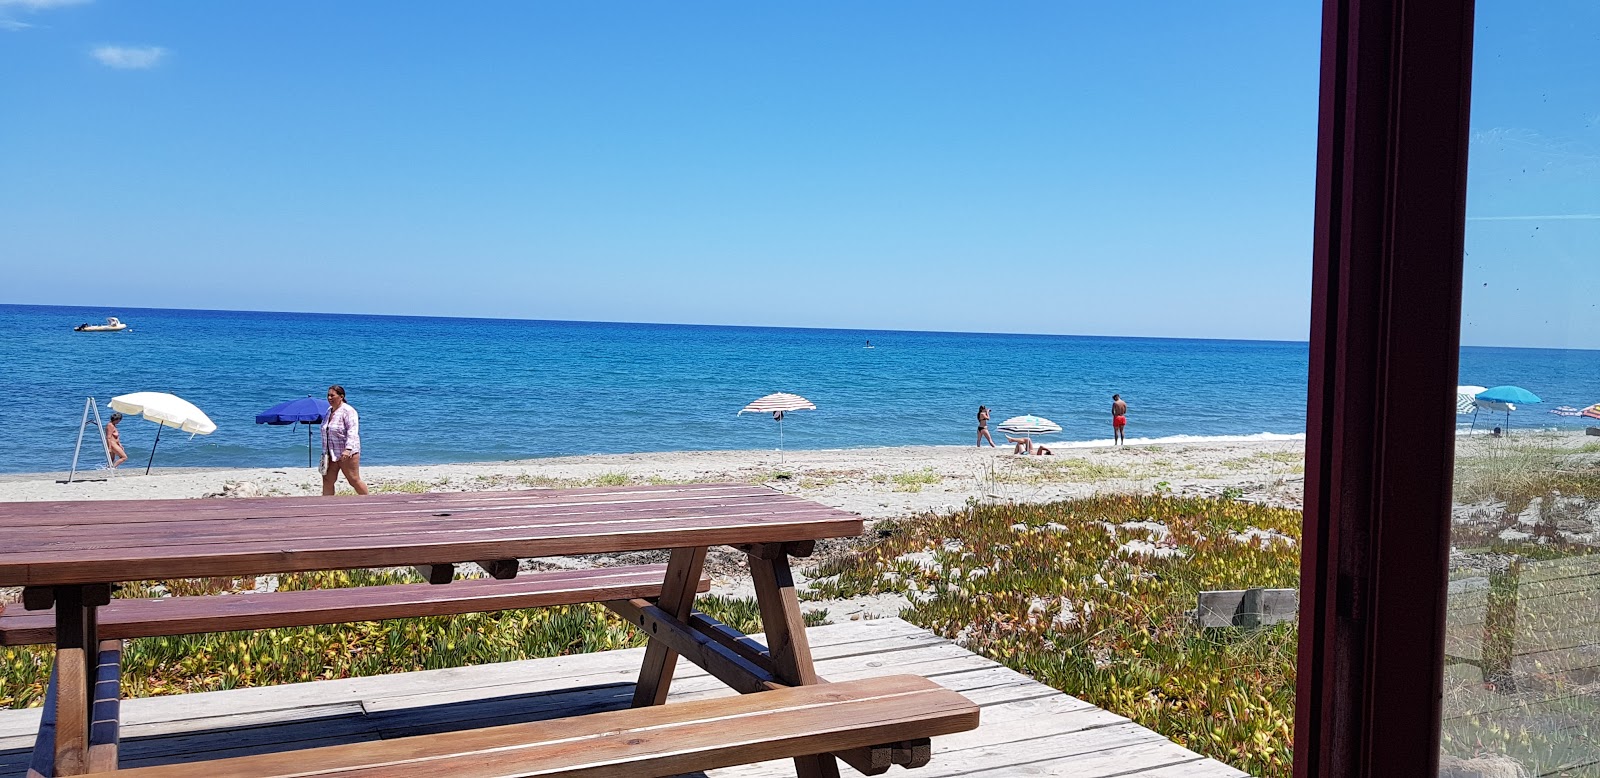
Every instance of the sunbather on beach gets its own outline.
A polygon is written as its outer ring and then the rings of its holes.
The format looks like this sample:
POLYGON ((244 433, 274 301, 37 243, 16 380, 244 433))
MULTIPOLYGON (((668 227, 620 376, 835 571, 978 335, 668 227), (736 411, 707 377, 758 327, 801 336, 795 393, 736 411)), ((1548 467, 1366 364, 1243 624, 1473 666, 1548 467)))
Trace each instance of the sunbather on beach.
POLYGON ((1033 447, 1033 455, 1053 455, 1053 451, 1045 443, 1036 443, 1033 447))
POLYGON ((1013 454, 1034 454, 1034 444, 1029 437, 1016 438, 1007 434, 1006 439, 1014 444, 1013 454))

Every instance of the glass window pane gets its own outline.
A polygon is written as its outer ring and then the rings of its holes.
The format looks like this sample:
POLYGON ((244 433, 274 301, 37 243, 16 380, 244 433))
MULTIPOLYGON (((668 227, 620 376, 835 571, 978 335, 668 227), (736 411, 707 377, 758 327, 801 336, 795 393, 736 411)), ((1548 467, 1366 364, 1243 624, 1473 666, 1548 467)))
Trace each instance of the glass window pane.
POLYGON ((1442 735, 1442 776, 1600 776, 1600 89, 1600 6, 1585 1, 1524 4, 1494 0, 1478 3, 1468 188, 1458 425, 1442 735))

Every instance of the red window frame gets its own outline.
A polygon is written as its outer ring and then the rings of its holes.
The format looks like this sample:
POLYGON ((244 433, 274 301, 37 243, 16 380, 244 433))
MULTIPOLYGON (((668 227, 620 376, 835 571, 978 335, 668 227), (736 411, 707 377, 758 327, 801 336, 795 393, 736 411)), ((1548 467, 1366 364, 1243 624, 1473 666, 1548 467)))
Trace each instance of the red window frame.
POLYGON ((1437 774, 1454 435, 1453 396, 1458 366, 1473 17, 1473 3, 1438 0, 1324 0, 1315 234, 1294 774, 1299 778, 1343 776, 1431 776, 1437 774))

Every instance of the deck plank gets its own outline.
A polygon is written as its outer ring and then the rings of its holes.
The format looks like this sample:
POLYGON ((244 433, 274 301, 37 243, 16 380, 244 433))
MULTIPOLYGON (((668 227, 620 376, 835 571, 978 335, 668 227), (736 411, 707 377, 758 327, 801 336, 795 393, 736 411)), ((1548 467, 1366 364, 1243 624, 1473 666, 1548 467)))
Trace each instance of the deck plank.
MULTIPOLYGON (((233 756, 538 719, 628 706, 643 650, 635 649, 471 667, 124 701, 123 766, 128 767, 207 757, 233 756)), ((1195 754, 1126 719, 1059 692, 896 618, 842 623, 807 630, 820 675, 833 681, 903 673, 922 675, 982 705, 982 724, 978 730, 935 738, 933 761, 914 776, 1099 776, 1235 778, 1246 774, 1195 754)), ((38 715, 35 710, 0 711, 0 778, 23 775, 38 715)), ((693 664, 681 667, 668 703, 732 693, 693 664)), ((759 778, 794 775, 792 760, 712 770, 697 778, 759 778)))

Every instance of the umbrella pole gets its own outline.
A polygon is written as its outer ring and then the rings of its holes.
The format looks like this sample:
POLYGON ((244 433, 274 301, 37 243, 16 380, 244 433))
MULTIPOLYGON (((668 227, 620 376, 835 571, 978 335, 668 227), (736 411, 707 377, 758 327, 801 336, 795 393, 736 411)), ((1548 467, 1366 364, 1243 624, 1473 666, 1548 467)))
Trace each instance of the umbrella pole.
POLYGON ((780 465, 784 462, 783 454, 783 421, 781 417, 778 421, 780 429, 780 465))
POLYGON ((308 467, 313 467, 314 463, 312 457, 312 432, 309 425, 305 425, 308 432, 308 467))
POLYGON ((149 474, 153 461, 153 457, 159 442, 161 431, 164 427, 164 423, 160 423, 157 436, 152 446, 152 450, 147 465, 146 475, 149 474))

